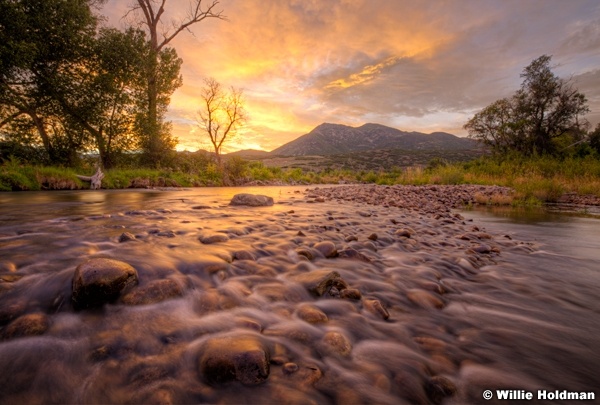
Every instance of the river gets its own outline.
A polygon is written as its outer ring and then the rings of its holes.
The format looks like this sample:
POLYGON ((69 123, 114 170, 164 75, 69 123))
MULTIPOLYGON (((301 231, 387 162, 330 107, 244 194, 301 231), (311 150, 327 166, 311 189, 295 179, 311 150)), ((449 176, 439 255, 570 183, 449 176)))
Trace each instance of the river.
POLYGON ((0 337, 0 404, 91 403, 306 403, 459 404, 500 403, 499 390, 517 390, 514 395, 531 392, 534 399, 509 403, 570 403, 560 399, 548 402, 538 399, 538 391, 592 393, 600 399, 600 299, 600 218, 562 214, 539 210, 463 210, 441 215, 328 199, 322 203, 307 202, 303 186, 170 190, 131 190, 0 193, 0 337), (73 273, 80 264, 97 257, 121 260, 136 268, 140 284, 116 300, 97 309, 75 310, 71 299, 73 273), (225 341, 231 350, 248 344, 266 353, 267 372, 256 385, 241 371, 228 381, 210 379, 206 357, 225 341), (273 207, 230 207, 231 196, 243 192, 265 194, 276 199, 273 207), (321 295, 307 288, 307 277, 334 272, 344 280, 321 295), (331 241, 340 254, 330 258, 318 246, 331 241), (14 326, 31 315, 41 327, 30 329, 14 326), (217 243, 205 242, 213 235, 226 235, 217 243), (161 280, 169 280, 172 289, 158 288, 161 280), (492 390, 492 400, 483 400, 484 390, 492 390), (135 240, 119 241, 126 231, 135 240))

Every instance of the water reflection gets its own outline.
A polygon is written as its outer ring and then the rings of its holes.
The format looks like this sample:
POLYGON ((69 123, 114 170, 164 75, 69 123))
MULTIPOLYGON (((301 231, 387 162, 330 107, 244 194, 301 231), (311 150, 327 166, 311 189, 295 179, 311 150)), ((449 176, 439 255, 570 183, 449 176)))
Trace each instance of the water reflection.
POLYGON ((518 239, 536 241, 542 244, 547 250, 583 259, 594 260, 600 260, 600 220, 599 216, 594 216, 571 213, 561 213, 550 211, 544 208, 525 208, 495 207, 464 210, 465 215, 482 223, 491 230, 504 233, 518 239))

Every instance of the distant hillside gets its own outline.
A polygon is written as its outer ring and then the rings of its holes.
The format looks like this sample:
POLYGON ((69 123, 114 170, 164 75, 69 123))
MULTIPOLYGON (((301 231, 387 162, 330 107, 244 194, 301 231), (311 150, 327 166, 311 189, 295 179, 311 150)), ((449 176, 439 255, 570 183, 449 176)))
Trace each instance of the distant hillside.
POLYGON ((437 132, 430 134, 415 132, 407 132, 377 124, 366 124, 357 128, 344 125, 323 123, 308 133, 272 151, 270 155, 288 156, 328 155, 350 153, 363 151, 392 149, 415 150, 466 150, 477 148, 477 143, 473 140, 459 137, 443 132, 437 132))
POLYGON ((246 159, 261 159, 266 158, 270 156, 270 152, 268 152, 260 150, 249 149, 247 150, 242 150, 234 152, 233 152, 223 155, 229 157, 233 156, 237 156, 246 159))

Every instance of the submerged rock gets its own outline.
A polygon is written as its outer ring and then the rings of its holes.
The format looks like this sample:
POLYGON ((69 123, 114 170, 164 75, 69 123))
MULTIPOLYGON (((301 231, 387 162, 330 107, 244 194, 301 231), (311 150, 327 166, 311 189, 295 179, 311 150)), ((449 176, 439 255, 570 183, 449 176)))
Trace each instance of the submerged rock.
POLYGON ((296 314, 297 316, 306 322, 313 324, 320 323, 324 323, 328 321, 328 318, 326 314, 318 308, 312 305, 306 304, 298 307, 296 314))
POLYGON ((301 284, 310 292, 315 295, 320 296, 330 293, 332 289, 341 290, 345 289, 349 286, 341 277, 337 271, 319 270, 299 274, 292 277, 293 281, 301 284))
POLYGON ((329 241, 324 241, 316 244, 315 244, 313 248, 318 251, 324 256, 327 258, 333 258, 337 256, 338 252, 334 243, 329 241))
POLYGON ((325 353, 323 354, 337 355, 345 357, 350 355, 352 349, 352 345, 348 338, 341 333, 334 331, 329 331, 323 336, 321 348, 325 353))
POLYGON ((204 244, 209 244, 220 243, 225 242, 229 240, 229 238, 226 234, 222 233, 215 233, 213 234, 209 234, 201 235, 199 238, 200 242, 204 244))
POLYGON ((427 381, 425 385, 425 390, 428 396, 432 403, 437 405, 442 403, 446 397, 452 396, 456 393, 457 389, 454 383, 447 378, 439 376, 434 376, 427 381))
POLYGON ((120 243, 136 240, 136 236, 128 232, 125 232, 120 235, 119 240, 120 243))
POLYGON ((183 296, 183 290, 177 282, 171 279, 162 279, 160 280, 156 280, 143 287, 137 288, 128 293, 122 298, 122 302, 129 305, 145 305, 160 302, 172 298, 183 296))
POLYGON ((124 262, 112 259, 102 258, 96 258, 80 264, 75 271, 72 282, 72 299, 74 307, 77 309, 87 308, 101 305, 117 298, 123 290, 138 283, 138 278, 137 271, 130 265, 124 262))
POLYGON ((383 306, 379 300, 373 299, 364 299, 363 304, 364 308, 372 314, 382 318, 382 319, 387 320, 389 319, 390 315, 387 309, 383 306))
POLYGON ((49 323, 46 314, 34 313, 21 316, 9 324, 5 329, 2 336, 6 339, 19 337, 41 335, 49 328, 49 323))
POLYGON ((251 194, 244 193, 235 195, 230 202, 230 205, 239 206, 273 206, 274 202, 273 198, 268 196, 262 195, 257 195, 251 194))
POLYGON ((269 352, 257 336, 250 335, 213 338, 207 341, 201 350, 198 362, 198 370, 201 377, 210 385, 217 385, 236 380, 246 385, 256 385, 265 381, 269 376, 269 352))

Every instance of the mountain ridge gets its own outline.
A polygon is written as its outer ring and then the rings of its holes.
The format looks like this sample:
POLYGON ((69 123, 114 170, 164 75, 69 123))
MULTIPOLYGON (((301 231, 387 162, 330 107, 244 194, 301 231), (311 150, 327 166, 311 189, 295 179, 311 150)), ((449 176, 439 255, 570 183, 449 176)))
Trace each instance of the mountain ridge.
POLYGON ((374 123, 367 123, 357 127, 353 127, 340 124, 322 123, 306 134, 273 150, 269 153, 274 156, 293 156, 328 155, 366 151, 379 149, 430 150, 434 149, 445 150, 466 150, 476 148, 477 142, 467 138, 461 138, 445 132, 435 132, 428 134, 417 132, 408 132, 374 123))

